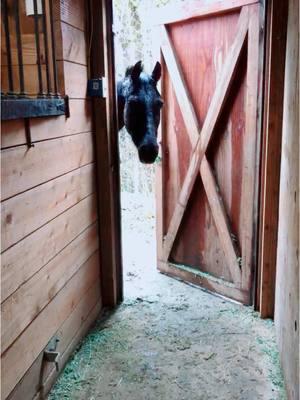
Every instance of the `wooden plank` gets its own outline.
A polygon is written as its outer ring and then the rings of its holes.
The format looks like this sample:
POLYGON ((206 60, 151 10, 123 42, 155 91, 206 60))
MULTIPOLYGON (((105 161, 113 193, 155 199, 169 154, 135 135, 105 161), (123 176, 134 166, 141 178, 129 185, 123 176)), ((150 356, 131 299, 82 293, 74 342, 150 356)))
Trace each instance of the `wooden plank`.
POLYGON ((22 334, 2 356, 2 389, 1 387, 2 397, 5 399, 35 360, 41 351, 45 346, 67 317, 72 313, 82 297, 88 290, 99 278, 99 259, 97 251, 80 269, 77 273, 66 285, 53 300, 47 306, 22 334))
POLYGON ((171 3, 165 6, 154 12, 150 20, 155 22, 154 23, 159 25, 164 24, 168 24, 177 22, 181 22, 193 18, 211 16, 235 10, 247 5, 251 4, 258 3, 258 0, 205 0, 200 2, 196 0, 197 1, 192 1, 184 2, 176 4, 171 3))
POLYGON ((258 138, 257 125, 258 95, 259 61, 259 5, 253 5, 248 7, 250 13, 248 41, 247 73, 246 82, 247 86, 246 103, 246 108, 245 135, 244 139, 247 144, 247 148, 243 155, 243 169, 242 196, 241 205, 242 203, 241 223, 243 228, 241 244, 242 250, 242 287, 249 290, 252 286, 253 270, 253 255, 255 251, 255 244, 253 239, 254 209, 254 205, 258 199, 255 198, 256 186, 256 159, 258 138))
MULTIPOLYGON (((168 259, 170 252, 178 230, 192 189, 199 170, 200 164, 204 155, 214 128, 223 106, 232 81, 237 64, 246 36, 248 28, 248 11, 245 7, 241 13, 238 24, 238 29, 237 34, 226 58, 222 72, 219 79, 218 85, 212 98, 208 112, 191 158, 190 164, 174 211, 164 243, 164 260, 168 259)), ((177 99, 179 104, 181 99, 177 99)))
POLYGON ((95 189, 94 174, 94 164, 89 164, 81 168, 75 170, 60 177, 11 198, 1 203, 1 250, 2 252, 32 232, 59 215, 92 193, 95 189))
MULTIPOLYGON (((100 316, 101 310, 101 305, 98 303, 91 312, 86 322, 72 340, 66 351, 62 354, 61 359, 61 366, 65 366, 69 359, 72 355, 76 348, 78 344, 85 336, 94 323, 96 318, 100 316)), ((55 382, 59 375, 55 368, 51 368, 51 372, 45 381, 44 381, 40 391, 36 395, 33 400, 38 400, 43 396, 47 395, 55 382)))
MULTIPOLYGON (((289 0, 285 71, 282 141, 282 149, 280 181, 278 240, 276 284, 275 319, 276 334, 288 400, 298 400, 300 393, 299 378, 300 374, 299 365, 299 309, 299 228, 299 107, 299 2, 295 0, 289 0)), ((273 6, 279 6, 277 0, 273 6)))
MULTIPOLYGON (((24 78, 25 92, 29 95, 35 95, 39 92, 38 79, 36 79, 37 75, 37 65, 24 65, 23 69, 24 71, 24 78)), ((1 89, 4 93, 9 90, 8 83, 7 75, 8 67, 3 65, 1 68, 1 83, 2 87, 1 89)), ((19 66, 12 66, 12 72, 13 76, 14 88, 15 92, 20 92, 19 71, 19 66)), ((46 68, 44 64, 41 65, 42 74, 42 78, 43 82, 46 82, 46 68)))
POLYGON ((85 30, 85 1, 83 0, 74 0, 70 1, 60 1, 60 19, 65 22, 83 31, 85 30))
POLYGON ((86 198, 33 233, 20 242, 3 253, 1 257, 1 300, 2 302, 32 276, 36 273, 67 245, 96 220, 97 216, 96 209, 96 196, 93 195, 86 198))
MULTIPOLYGON (((64 366, 65 362, 73 351, 78 342, 86 333, 99 314, 101 309, 100 288, 99 282, 96 282, 87 292, 73 311, 54 335, 55 337, 59 338, 57 349, 61 354, 59 362, 60 372, 64 366)), ((53 365, 50 366, 44 359, 44 351, 42 351, 23 377, 18 383, 7 399, 8 400, 16 400, 33 399, 36 394, 45 387, 53 374, 53 365)), ((55 377, 58 377, 56 372, 55 377)))
MULTIPOLYGON (((36 69, 37 59, 35 39, 35 35, 32 33, 22 33, 22 43, 23 61, 23 65, 34 65, 36 69)), ((17 66, 18 64, 18 59, 17 46, 15 38, 15 35, 10 35, 11 51, 12 65, 17 66)), ((1 39, 2 43, 1 50, 1 66, 7 66, 7 51, 5 45, 4 30, 1 30, 1 39)), ((40 45, 41 63, 44 64, 45 62, 45 55, 43 41, 43 37, 41 34, 40 39, 40 45)))
POLYGON ((74 169, 93 162, 93 151, 92 136, 89 132, 37 143, 33 147, 28 150, 27 146, 23 146, 2 150, 2 169, 1 173, 2 179, 2 200, 6 199, 74 169))
POLYGON ((283 109, 284 81, 286 36, 288 2, 281 2, 271 1, 268 3, 267 26, 267 48, 265 82, 264 121, 263 133, 264 133, 262 153, 261 182, 261 195, 260 200, 261 204, 260 219, 260 251, 259 269, 260 273, 259 296, 259 310, 263 318, 274 316, 275 289, 277 241, 279 197, 280 166, 281 152, 282 124, 283 109))
POLYGON ((236 248, 234 248, 231 235, 231 230, 227 214, 220 196, 216 182, 206 157, 204 156, 201 164, 200 171, 207 197, 217 230, 221 245, 224 252, 231 275, 236 286, 238 287, 241 282, 241 271, 238 260, 239 258, 239 254, 236 248))
POLYGON ((76 64, 72 62, 66 61, 57 61, 58 73, 58 79, 61 84, 61 92, 64 94, 69 96, 69 98, 76 98, 83 99, 86 97, 87 81, 87 67, 84 65, 76 64))
POLYGON ((32 278, 27 281, 15 292, 2 303, 1 321, 2 325, 1 336, 1 353, 5 352, 6 350, 26 328, 43 310, 79 269, 82 264, 98 249, 98 243, 97 226, 94 224, 82 233, 53 259, 35 274, 32 278))
POLYGON ((212 292, 234 299, 244 304, 249 304, 249 293, 240 289, 235 287, 234 284, 227 283, 219 279, 195 269, 170 263, 167 263, 163 261, 158 261, 158 268, 161 272, 177 278, 181 279, 186 282, 189 282, 198 286, 201 286, 212 292))
POLYGON ((118 304, 123 301, 123 275, 122 254, 121 231, 121 204, 120 193, 121 189, 120 184, 120 170, 119 147, 119 135, 117 103, 117 94, 115 78, 115 71, 113 19, 113 2, 110 0, 104 0, 102 5, 104 17, 103 25, 104 33, 104 60, 108 86, 108 94, 106 106, 108 122, 108 133, 110 145, 111 161, 111 195, 113 204, 112 207, 112 250, 115 255, 115 264, 111 266, 115 275, 116 299, 118 304))
POLYGON ((172 44, 168 34, 164 26, 161 30, 161 48, 164 59, 170 76, 173 83, 173 86, 176 96, 182 115, 190 140, 192 144, 192 148, 195 148, 199 135, 201 131, 195 111, 189 95, 188 90, 183 74, 182 70, 176 56, 176 52, 172 44))
MULTIPOLYGON (((100 315, 101 309, 101 305, 98 303, 91 312, 87 320, 80 330, 75 336, 70 343, 68 347, 61 357, 61 366, 65 366, 75 350, 79 342, 87 335, 90 328, 92 328, 96 318, 100 315)), ((49 393, 52 387, 59 375, 55 368, 51 368, 51 372, 45 381, 44 381, 40 391, 36 395, 33 400, 37 400, 49 393)))
MULTIPOLYGON (((166 123, 164 113, 161 113, 161 123, 158 128, 158 132, 157 141, 159 144, 159 153, 158 160, 160 161, 155 163, 155 189, 156 211, 156 243, 157 259, 161 260, 163 257, 163 231, 164 227, 163 202, 163 183, 164 159, 163 154, 164 144, 164 136, 161 132, 165 132, 166 123)), ((162 66, 162 76, 161 80, 163 86, 164 83, 164 72, 165 70, 162 66)), ((162 54, 160 50, 160 59, 163 60, 162 54)), ((165 94, 164 88, 160 91, 165 94)))
POLYGON ((64 22, 58 21, 57 24, 60 24, 60 28, 58 32, 60 38, 56 39, 57 47, 56 52, 58 61, 64 60, 83 65, 87 65, 87 53, 86 48, 85 33, 81 30, 74 27, 64 22))
POLYGON ((97 167, 97 181, 99 186, 105 188, 98 198, 98 206, 100 223, 100 248, 102 272, 101 278, 102 282, 102 296, 104 306, 115 306, 122 297, 121 245, 120 234, 120 223, 119 184, 119 164, 117 148, 118 135, 116 125, 117 121, 114 82, 114 75, 112 43, 109 38, 112 33, 112 21, 107 14, 111 15, 111 4, 105 1, 91 0, 91 6, 94 31, 93 32, 91 48, 91 62, 92 78, 107 75, 109 84, 108 89, 108 95, 106 99, 94 98, 93 103, 95 138, 95 146, 97 157, 96 163, 97 167), (102 20, 103 26, 97 22, 102 20))
MULTIPOLYGON (((32 141, 33 142, 55 138, 74 134, 78 133, 89 132, 92 130, 91 117, 91 101, 87 99, 69 99, 70 118, 65 119, 65 116, 46 118, 34 118, 30 120, 30 125, 32 141)), ((1 147, 3 148, 12 147, 17 145, 26 144, 26 138, 24 124, 24 120, 15 120, 11 121, 1 121, 1 147)))

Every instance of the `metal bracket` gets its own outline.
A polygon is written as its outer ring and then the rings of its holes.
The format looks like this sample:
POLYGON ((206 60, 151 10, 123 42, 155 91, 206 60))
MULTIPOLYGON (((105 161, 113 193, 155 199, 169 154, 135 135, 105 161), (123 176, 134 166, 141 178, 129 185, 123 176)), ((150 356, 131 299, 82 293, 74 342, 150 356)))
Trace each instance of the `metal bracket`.
POLYGON ((55 364, 56 370, 58 373, 59 369, 59 364, 60 352, 56 351, 59 340, 57 337, 53 337, 48 344, 47 347, 44 352, 44 359, 48 362, 54 362, 55 364))
POLYGON ((30 124, 30 120, 29 118, 25 118, 24 120, 25 130, 26 139, 26 143, 28 147, 29 148, 34 147, 34 144, 32 143, 31 130, 30 124))
POLYGON ((88 80, 87 89, 87 94, 88 96, 93 97, 106 98, 107 96, 107 81, 105 77, 103 77, 101 78, 90 79, 88 80))

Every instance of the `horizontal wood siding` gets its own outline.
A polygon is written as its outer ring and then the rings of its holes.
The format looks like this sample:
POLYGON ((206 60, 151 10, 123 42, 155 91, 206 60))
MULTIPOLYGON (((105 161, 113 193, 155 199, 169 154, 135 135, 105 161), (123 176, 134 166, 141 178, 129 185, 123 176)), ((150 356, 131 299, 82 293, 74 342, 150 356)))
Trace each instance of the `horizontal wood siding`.
POLYGON ((93 161, 93 146, 91 133, 82 133, 84 134, 75 135, 36 143, 34 147, 28 149, 26 145, 13 148, 6 149, 2 151, 2 157, 1 161, 2 167, 1 171, 3 184, 2 189, 2 200, 4 200, 68 172, 90 163, 93 161))
MULTIPOLYGON (((100 289, 97 281, 86 293, 73 311, 55 334, 60 340, 57 349, 61 354, 60 367, 63 368, 65 361, 77 344, 79 339, 85 334, 99 313, 101 308, 100 289)), ((42 386, 49 385, 50 379, 53 383, 53 378, 58 374, 53 364, 49 363, 43 364, 43 351, 42 351, 7 399, 12 400, 24 400, 23 394, 27 393, 28 398, 32 399, 37 391, 42 390, 42 386), (40 374, 42 370, 42 379, 40 379, 40 374)))
POLYGON ((7 396, 38 356, 40 352, 74 309, 82 297, 99 277, 99 262, 97 251, 82 267, 53 300, 32 322, 29 326, 2 356, 2 369, 1 373, 2 379, 2 387, 1 389, 2 397, 4 400, 7 396))
MULTIPOLYGON (((58 339, 59 362, 61 369, 77 344, 101 312, 102 304, 98 229, 99 225, 96 203, 97 191, 95 176, 95 154, 91 115, 91 100, 86 98, 87 70, 87 46, 85 28, 85 1, 55 0, 55 22, 58 68, 61 92, 69 96, 70 118, 64 116, 30 119, 31 136, 34 147, 27 148, 24 120, 7 121, 2 123, 1 144, 1 176, 2 180, 1 195, 1 225, 2 245, 1 285, 2 327, 1 334, 2 382, 1 399, 27 400, 46 395, 58 374, 53 363, 45 362, 43 355, 49 342, 55 335, 58 339)), ((33 78, 36 74, 36 62, 31 38, 26 38, 26 67, 33 78)), ((2 76, 2 88, 6 85, 5 67, 2 76)), ((32 91, 36 84, 35 79, 31 79, 32 91)))
MULTIPOLYGON (((70 114, 70 118, 66 119, 65 116, 61 116, 48 118, 35 118, 30 121, 31 135, 33 142, 47 140, 51 138, 56 138, 85 132, 89 132, 92 130, 91 121, 91 103, 89 99, 70 99, 69 102, 70 114)), ((26 143, 26 137, 24 127, 24 120, 11 120, 2 122, 2 128, 1 147, 4 148, 27 144, 26 143)))

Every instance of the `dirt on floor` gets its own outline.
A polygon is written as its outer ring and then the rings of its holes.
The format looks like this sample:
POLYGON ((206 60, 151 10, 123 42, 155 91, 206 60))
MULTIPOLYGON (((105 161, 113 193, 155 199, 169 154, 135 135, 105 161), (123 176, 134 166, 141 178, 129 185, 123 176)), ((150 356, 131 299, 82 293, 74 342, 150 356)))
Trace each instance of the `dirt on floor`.
POLYGON ((134 195, 122 194, 125 302, 113 312, 107 312, 96 324, 80 345, 67 365, 49 396, 49 400, 69 399, 74 400, 118 399, 131 400, 278 400, 285 399, 283 384, 275 341, 273 321, 261 320, 251 308, 232 303, 202 290, 161 274, 155 269, 155 219, 153 213, 154 205, 151 199, 134 195))

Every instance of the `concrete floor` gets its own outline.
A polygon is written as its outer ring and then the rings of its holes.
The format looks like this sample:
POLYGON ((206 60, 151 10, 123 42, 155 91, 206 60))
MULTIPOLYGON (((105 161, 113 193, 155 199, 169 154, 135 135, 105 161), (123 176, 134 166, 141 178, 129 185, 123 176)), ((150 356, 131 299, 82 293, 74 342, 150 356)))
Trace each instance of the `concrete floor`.
POLYGON ((282 379, 274 337, 274 327, 272 321, 259 319, 252 309, 232 303, 191 286, 158 273, 155 268, 155 244, 153 204, 149 199, 123 195, 123 237, 125 301, 115 312, 106 314, 95 326, 67 365, 56 385, 49 396, 50 400, 68 399, 73 400, 117 399, 132 400, 260 400, 274 400, 285 399, 282 379))

